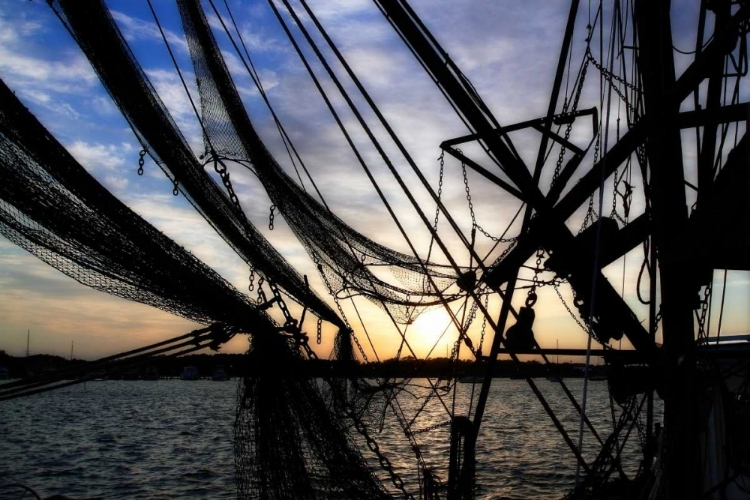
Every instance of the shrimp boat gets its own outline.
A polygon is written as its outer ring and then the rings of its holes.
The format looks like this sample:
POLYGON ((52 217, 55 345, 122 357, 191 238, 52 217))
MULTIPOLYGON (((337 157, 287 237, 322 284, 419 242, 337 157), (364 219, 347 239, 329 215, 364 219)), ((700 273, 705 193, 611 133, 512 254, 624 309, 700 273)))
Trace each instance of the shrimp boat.
MULTIPOLYGON (((153 162, 249 268, 251 298, 128 208, 86 172, 4 83, 0 90, 0 233, 80 283, 208 325, 181 336, 90 363, 86 371, 136 368, 153 358, 218 348, 239 333, 249 337, 246 365, 253 368, 240 385, 235 430, 237 498, 407 498, 456 500, 474 498, 481 481, 477 466, 493 371, 499 359, 521 360, 540 359, 581 420, 577 433, 564 425, 533 378, 524 378, 569 452, 577 473, 567 498, 750 498, 750 353, 747 330, 721 334, 727 278, 750 270, 750 197, 748 51, 750 4, 746 1, 699 1, 690 6, 647 0, 570 3, 556 63, 540 113, 510 124, 483 99, 468 70, 443 47, 451 44, 420 15, 438 6, 413 7, 404 0, 374 0, 373 14, 395 35, 447 104, 456 133, 432 144, 440 161, 425 165, 391 124, 395 112, 383 112, 356 69, 357 53, 340 47, 325 21, 307 1, 270 1, 267 6, 327 109, 350 153, 348 166, 369 181, 401 244, 387 247, 382 234, 335 213, 314 181, 315 169, 278 113, 245 42, 248 34, 233 2, 176 1, 190 63, 180 65, 157 8, 144 1, 186 92, 199 127, 202 154, 196 155, 107 6, 100 0, 48 0, 49 7, 84 54, 139 143, 138 174, 153 162), (444 311, 450 363, 441 379, 361 378, 356 366, 378 355, 360 312, 365 304, 390 325, 398 357, 430 358, 417 352, 409 327, 434 310, 444 311), (271 201, 269 229, 278 213, 306 252, 318 277, 300 274, 245 214, 252 201, 235 180, 249 171, 271 201), (580 394, 574 394, 546 357, 553 354, 605 360, 612 424, 597 429, 587 416, 588 370, 580 394), (282 164, 256 127, 237 83, 241 74, 267 109, 290 161, 282 164), (459 387, 461 373, 450 367, 460 358, 472 358, 483 375, 468 381, 478 386, 463 406, 444 404, 459 387), (321 339, 333 337, 330 356, 337 375, 315 380, 298 374, 323 355, 321 339), (544 348, 545 328, 558 336, 560 320, 569 322, 582 340, 576 349, 544 348), (438 457, 421 449, 428 435, 442 435, 451 451, 438 457), (413 411, 398 402, 421 384, 420 402, 413 411), (551 302, 566 312, 551 325, 543 319, 551 302), (398 437, 379 443, 378 429, 396 427, 398 437), (635 472, 622 467, 627 453, 640 454, 635 472), (409 459, 393 459, 396 440, 409 451, 409 459), (626 271, 635 267, 634 286, 626 287, 626 271), (595 442, 596 454, 584 452, 583 439, 595 442), (444 420, 425 419, 433 405, 444 420)), ((0 401, 33 394, 87 379, 57 373, 0 385, 0 401)), ((342 169, 336 195, 347 194, 347 174, 342 169)))

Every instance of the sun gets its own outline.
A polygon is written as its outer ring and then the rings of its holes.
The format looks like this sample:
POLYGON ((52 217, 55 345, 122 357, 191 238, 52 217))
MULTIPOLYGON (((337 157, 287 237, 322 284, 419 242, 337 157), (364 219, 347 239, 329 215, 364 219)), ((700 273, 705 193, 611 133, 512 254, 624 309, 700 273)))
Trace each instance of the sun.
POLYGON ((451 321, 447 312, 442 308, 435 308, 422 313, 414 322, 410 327, 410 334, 408 338, 414 349, 421 356, 426 356, 432 349, 431 357, 439 357, 446 356, 446 345, 450 350, 450 345, 453 338, 455 338, 455 328, 451 325, 451 321))

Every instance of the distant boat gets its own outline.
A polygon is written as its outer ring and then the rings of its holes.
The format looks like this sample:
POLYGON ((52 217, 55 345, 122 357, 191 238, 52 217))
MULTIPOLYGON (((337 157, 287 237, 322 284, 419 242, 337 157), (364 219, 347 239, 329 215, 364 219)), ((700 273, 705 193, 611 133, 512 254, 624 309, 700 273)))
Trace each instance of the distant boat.
POLYGON ((228 381, 230 377, 228 373, 222 366, 218 366, 215 370, 212 379, 214 381, 228 381))
POLYGON ((562 382, 562 377, 555 375, 549 375, 551 376, 547 376, 546 378, 548 381, 558 383, 562 382))
POLYGON ((199 380, 199 373, 196 367, 191 365, 184 368, 180 376, 181 380, 199 380))

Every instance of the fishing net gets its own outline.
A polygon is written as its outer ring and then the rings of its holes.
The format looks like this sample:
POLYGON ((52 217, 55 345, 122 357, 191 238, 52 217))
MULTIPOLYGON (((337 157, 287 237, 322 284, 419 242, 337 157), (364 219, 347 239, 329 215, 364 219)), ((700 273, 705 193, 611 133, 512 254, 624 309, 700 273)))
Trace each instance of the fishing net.
POLYGON ((222 322, 250 330, 274 327, 269 317, 250 304, 249 300, 215 272, 129 209, 90 176, 21 103, 4 83, 0 81, 0 232, 10 240, 84 285, 121 297, 150 305, 200 323, 222 322))
POLYGON ((248 365, 260 375, 243 378, 239 391, 235 431, 235 455, 239 498, 268 499, 319 499, 344 498, 379 499, 390 498, 379 480, 375 478, 351 439, 344 420, 334 410, 333 401, 344 397, 334 385, 329 386, 301 374, 303 358, 280 336, 254 336, 248 356, 248 365))
POLYGON ((230 159, 248 162, 267 192, 271 200, 316 263, 332 293, 338 297, 361 295, 371 299, 375 304, 387 308, 397 321, 406 323, 413 319, 414 307, 439 303, 443 298, 450 301, 460 296, 460 290, 454 287, 455 292, 447 293, 449 288, 456 283, 456 273, 448 266, 422 262, 416 257, 400 253, 370 240, 337 217, 323 204, 315 199, 290 177, 267 150, 250 121, 199 2, 186 0, 178 3, 199 89, 202 121, 208 155, 216 161, 230 159), (389 269, 399 285, 389 283, 375 276, 368 266, 376 266, 389 269))
POLYGON ((341 319, 304 283, 301 277, 245 217, 235 197, 230 198, 206 172, 195 157, 168 111, 132 53, 103 1, 75 1, 63 0, 51 3, 89 60, 116 104, 132 127, 144 148, 175 184, 175 193, 178 187, 194 207, 247 263, 320 317, 342 327, 341 319))
MULTIPOLYGON (((225 161, 233 160, 248 163, 317 265, 330 291, 338 297, 359 294, 385 306, 396 320, 406 323, 413 317, 414 308, 456 298, 460 293, 445 294, 456 282, 455 272, 446 266, 422 263, 420 259, 395 252, 364 237, 330 212, 290 178, 270 155, 251 125, 198 4, 183 2, 179 5, 197 75, 208 158, 215 163, 229 196, 205 172, 135 59, 101 0, 52 2, 146 150, 193 205, 247 262, 321 317, 341 326, 341 320, 303 284, 299 276, 244 217, 226 174, 225 161), (374 276, 370 266, 387 267, 400 285, 390 284, 374 276)), ((303 335, 295 323, 287 322, 283 331, 253 336, 247 363, 252 372, 241 385, 235 427, 235 438, 238 492, 242 498, 387 498, 387 493, 359 451, 363 439, 397 488, 406 494, 403 483, 368 431, 368 427, 382 427, 386 409, 400 411, 392 401, 402 385, 384 380, 370 384, 341 378, 322 384, 303 375, 299 364, 304 357, 300 350, 303 335)), ((342 329, 335 342, 334 355, 343 363, 356 363, 350 330, 342 329)), ((406 444, 418 457, 420 472, 423 468, 418 446, 404 416, 399 414, 399 423, 408 439, 406 444)))

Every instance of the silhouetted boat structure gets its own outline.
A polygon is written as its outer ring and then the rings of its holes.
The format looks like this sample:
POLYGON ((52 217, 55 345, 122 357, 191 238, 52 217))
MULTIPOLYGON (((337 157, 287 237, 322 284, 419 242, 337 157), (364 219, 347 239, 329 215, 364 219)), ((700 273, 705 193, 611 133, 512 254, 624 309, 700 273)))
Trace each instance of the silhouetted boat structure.
POLYGON ((228 381, 230 377, 228 373, 222 366, 218 366, 215 370, 212 376, 212 380, 215 381, 228 381))
POLYGON ((200 377, 198 370, 195 366, 186 366, 182 371, 180 375, 180 380, 186 380, 191 381, 198 380, 200 377))
MULTIPOLYGON (((568 434, 532 378, 525 379, 576 460, 581 475, 569 498, 603 498, 615 490, 619 498, 749 498, 740 481, 749 479, 748 412, 750 405, 747 344, 708 340, 714 269, 749 270, 750 177, 747 130, 748 2, 700 2, 695 49, 687 54, 673 47, 669 1, 634 0, 594 5, 585 34, 574 37, 579 1, 572 0, 546 116, 502 126, 465 75, 404 0, 373 0, 465 124, 468 134, 442 142, 442 151, 460 162, 471 207, 467 169, 497 187, 497 200, 513 200, 519 211, 501 237, 490 235, 473 217, 469 230, 457 223, 440 192, 431 186, 306 2, 269 2, 320 91, 336 88, 363 131, 431 236, 429 252, 419 254, 402 225, 398 226, 413 253, 403 254, 372 241, 330 212, 322 197, 309 194, 273 158, 252 126, 199 1, 177 0, 200 93, 194 108, 203 133, 205 153, 197 159, 100 0, 58 0, 49 2, 89 60, 144 149, 175 186, 259 277, 259 302, 251 299, 124 206, 88 175, 3 84, 0 90, 0 230, 5 236, 83 284, 212 326, 98 362, 101 368, 141 366, 153 355, 177 355, 220 345, 238 333, 252 334, 248 358, 260 374, 243 380, 235 429, 239 498, 471 498, 474 493, 476 443, 487 403, 492 369, 499 355, 534 354, 549 362, 534 338, 535 304, 543 287, 574 291, 570 314, 597 343, 608 367, 613 409, 611 429, 595 429, 585 416, 586 389, 579 403, 561 380, 560 385, 582 418, 578 442, 568 434), (477 359, 488 374, 466 409, 447 410, 444 424, 420 428, 422 410, 456 388, 457 374, 447 371, 442 381, 431 381, 421 409, 410 415, 396 402, 411 380, 325 380, 323 384, 293 375, 295 365, 317 357, 303 328, 311 315, 338 327, 333 355, 344 364, 367 356, 341 305, 364 298, 380 306, 397 331, 404 355, 414 355, 404 329, 427 307, 444 307, 455 326, 453 361, 464 351, 477 359), (316 265, 337 309, 319 297, 244 215, 228 171, 250 168, 316 265), (643 308, 634 310, 601 271, 638 247, 644 249, 637 293, 643 308), (418 484, 407 484, 373 431, 387 415, 412 451, 418 484), (450 428, 451 455, 437 459, 420 452, 420 434, 450 428), (637 476, 629 477, 621 468, 625 440, 640 435, 643 456, 637 476), (537 155, 527 165, 510 135, 535 131, 540 137, 537 155), (602 446, 596 458, 588 460, 580 453, 583 429, 602 446), (420 189, 438 206, 431 218, 411 194, 420 189), (461 267, 443 236, 454 236, 470 264, 461 267), (663 425, 656 431, 653 400, 656 390, 664 400, 663 425), (304 41, 325 68, 316 74, 299 45, 304 41), (498 245, 485 258, 478 254, 477 240, 486 236, 498 245), (418 182, 407 185, 394 163, 410 167, 418 182), (634 347, 626 353, 610 347, 610 341, 624 338, 634 347), (393 147, 382 148, 371 127, 384 131, 393 147), (468 327, 477 316, 484 323, 480 340, 468 327), (514 308, 512 299, 522 289, 527 293, 523 307, 514 308), (385 280, 374 268, 391 270, 396 280, 385 280), (375 458, 383 470, 372 471, 365 458, 375 458), (204 167, 213 167, 222 184, 217 183, 204 167), (676 75, 677 58, 686 69, 676 75)), ((270 107, 231 14, 210 2, 212 12, 270 107)), ((65 374, 50 374, 0 386, 0 401, 61 386, 65 374)), ((345 124, 330 106, 367 177, 380 188, 345 124)), ((283 141, 295 155, 290 136, 278 122, 283 141)), ((385 192, 377 190, 397 224, 385 192)))

